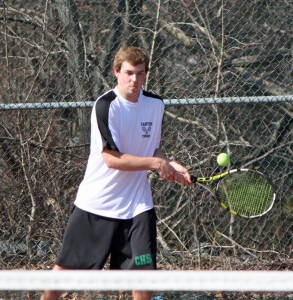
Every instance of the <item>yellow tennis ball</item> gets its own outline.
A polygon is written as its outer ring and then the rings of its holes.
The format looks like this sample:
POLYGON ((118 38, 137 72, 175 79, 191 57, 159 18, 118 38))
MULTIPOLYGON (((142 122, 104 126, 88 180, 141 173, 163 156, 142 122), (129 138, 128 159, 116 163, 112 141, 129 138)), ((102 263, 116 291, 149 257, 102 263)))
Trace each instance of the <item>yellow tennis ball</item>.
POLYGON ((217 157, 217 161, 218 165, 223 166, 223 167, 228 165, 230 161, 230 158, 228 154, 224 153, 220 153, 217 157))

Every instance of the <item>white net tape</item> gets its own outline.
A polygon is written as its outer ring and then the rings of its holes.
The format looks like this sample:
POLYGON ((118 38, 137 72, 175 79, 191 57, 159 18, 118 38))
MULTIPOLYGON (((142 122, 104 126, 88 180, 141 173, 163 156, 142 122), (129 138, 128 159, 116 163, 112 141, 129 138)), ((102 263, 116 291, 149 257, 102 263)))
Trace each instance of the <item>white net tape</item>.
POLYGON ((42 290, 84 291, 115 291, 122 290, 126 291, 135 290, 166 291, 251 291, 263 292, 265 291, 278 292, 289 292, 293 291, 293 271, 111 271, 42 271, 44 270, 32 271, 9 270, 0 272, 0 290, 12 291, 29 290, 33 291, 42 290))

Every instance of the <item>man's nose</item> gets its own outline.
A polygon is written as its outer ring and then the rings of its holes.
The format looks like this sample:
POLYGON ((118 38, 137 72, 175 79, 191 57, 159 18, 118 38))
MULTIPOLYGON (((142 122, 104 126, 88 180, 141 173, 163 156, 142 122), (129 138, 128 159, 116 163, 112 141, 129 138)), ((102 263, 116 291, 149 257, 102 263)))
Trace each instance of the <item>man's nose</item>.
POLYGON ((137 81, 138 76, 136 75, 138 74, 134 74, 131 76, 131 80, 134 82, 137 81))

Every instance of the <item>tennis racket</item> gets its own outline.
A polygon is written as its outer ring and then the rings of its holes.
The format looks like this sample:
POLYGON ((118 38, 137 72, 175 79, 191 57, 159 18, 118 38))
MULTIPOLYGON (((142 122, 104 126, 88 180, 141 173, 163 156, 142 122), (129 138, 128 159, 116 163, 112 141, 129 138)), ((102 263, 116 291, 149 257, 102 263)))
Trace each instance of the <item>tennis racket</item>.
POLYGON ((211 177, 204 178, 192 176, 192 180, 194 183, 198 183, 212 192, 222 207, 231 213, 246 218, 252 218, 259 217, 267 213, 273 206, 276 196, 270 183, 266 177, 261 173, 257 171, 246 169, 233 169, 211 177), (212 190, 207 184, 213 182, 217 182, 216 190, 212 190))

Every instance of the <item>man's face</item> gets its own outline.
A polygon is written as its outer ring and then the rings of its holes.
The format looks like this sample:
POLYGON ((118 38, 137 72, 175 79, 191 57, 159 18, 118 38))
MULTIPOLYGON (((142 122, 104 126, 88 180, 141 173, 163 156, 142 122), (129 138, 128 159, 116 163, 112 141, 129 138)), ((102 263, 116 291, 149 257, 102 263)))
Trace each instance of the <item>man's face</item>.
POLYGON ((146 78, 145 64, 141 64, 134 66, 127 62, 123 62, 120 71, 116 70, 114 70, 114 75, 116 76, 117 80, 117 84, 118 90, 122 97, 132 102, 136 102, 138 99, 139 93, 146 78))

